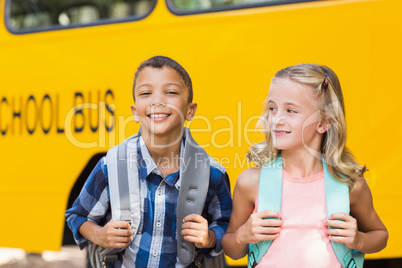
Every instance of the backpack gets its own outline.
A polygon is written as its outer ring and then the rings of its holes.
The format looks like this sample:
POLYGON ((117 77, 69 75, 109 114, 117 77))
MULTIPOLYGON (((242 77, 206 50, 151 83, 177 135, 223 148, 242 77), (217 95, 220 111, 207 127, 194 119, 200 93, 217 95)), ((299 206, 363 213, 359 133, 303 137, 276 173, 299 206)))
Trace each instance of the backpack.
MULTIPOLYGON (((281 211, 282 179, 282 166, 281 156, 279 155, 271 165, 267 164, 263 165, 261 171, 259 187, 259 194, 258 211, 270 210, 279 212, 281 211)), ((327 164, 323 158, 325 193, 327 212, 327 217, 333 213, 342 212, 349 214, 350 210, 349 201, 349 186, 334 179, 328 171, 327 164)), ((359 268, 363 267, 364 257, 364 253, 354 250, 350 250, 345 244, 331 241, 331 244, 337 258, 343 268, 359 268)), ((261 241, 255 244, 249 244, 248 268, 253 268, 258 264, 272 243, 272 239, 271 241, 261 241)))
MULTIPOLYGON (((185 144, 183 157, 180 160, 180 172, 181 182, 177 205, 177 255, 181 262, 187 266, 194 262, 197 267, 210 267, 223 268, 223 254, 215 258, 207 258, 202 254, 196 254, 194 243, 186 241, 181 234, 181 227, 184 217, 190 214, 195 213, 201 215, 203 210, 208 190, 210 174, 210 159, 206 152, 195 141, 192 137, 189 129, 184 127, 184 134, 185 144)), ((106 157, 108 174, 112 220, 119 221, 127 221, 131 226, 133 233, 133 238, 137 234, 141 218, 140 182, 138 174, 137 145, 138 134, 127 139, 122 143, 109 149, 106 157)), ((114 262, 118 260, 118 253, 125 249, 110 249, 104 248, 89 242, 88 249, 90 261, 93 267, 100 268, 108 268, 114 262)))

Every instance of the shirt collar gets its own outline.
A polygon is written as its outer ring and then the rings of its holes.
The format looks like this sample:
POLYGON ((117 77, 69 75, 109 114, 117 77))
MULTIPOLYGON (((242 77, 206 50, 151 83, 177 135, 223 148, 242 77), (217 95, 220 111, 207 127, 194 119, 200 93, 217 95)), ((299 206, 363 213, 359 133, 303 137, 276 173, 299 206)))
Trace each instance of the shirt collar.
MULTIPOLYGON (((153 160, 149 153, 149 151, 145 143, 145 142, 141 136, 139 131, 138 135, 139 137, 137 141, 138 164, 139 170, 140 180, 144 180, 152 173, 153 173, 163 178, 163 176, 161 172, 153 160)), ((169 186, 176 186, 176 188, 180 188, 180 170, 175 173, 170 174, 164 179, 169 186)), ((182 158, 184 154, 185 139, 183 138, 181 142, 180 153, 180 158, 182 158)))

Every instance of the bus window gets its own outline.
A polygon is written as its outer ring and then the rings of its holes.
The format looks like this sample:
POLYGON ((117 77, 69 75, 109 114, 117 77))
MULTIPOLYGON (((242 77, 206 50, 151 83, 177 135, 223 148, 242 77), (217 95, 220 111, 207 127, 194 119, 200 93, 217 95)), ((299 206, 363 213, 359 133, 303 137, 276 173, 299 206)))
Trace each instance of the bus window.
POLYGON ((46 30, 50 30, 69 27, 85 26, 133 20, 142 18, 149 14, 155 5, 156 0, 56 0, 7 0, 6 17, 6 24, 11 32, 20 33, 46 30))
POLYGON ((189 14, 206 12, 227 10, 252 7, 272 5, 276 5, 294 3, 302 2, 317 1, 318 0, 167 0, 168 5, 170 9, 173 13, 180 14, 189 14))

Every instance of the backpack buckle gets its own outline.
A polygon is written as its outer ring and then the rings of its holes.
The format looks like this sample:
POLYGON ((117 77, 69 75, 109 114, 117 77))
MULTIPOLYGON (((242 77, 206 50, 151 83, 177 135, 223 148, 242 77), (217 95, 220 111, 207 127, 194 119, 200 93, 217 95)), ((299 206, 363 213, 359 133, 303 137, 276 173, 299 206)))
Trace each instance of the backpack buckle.
POLYGON ((250 252, 249 255, 249 262, 251 266, 251 268, 255 268, 257 264, 254 254, 254 252, 250 252))
POLYGON ((352 258, 349 262, 347 266, 347 268, 356 268, 357 266, 354 259, 352 258))
POLYGON ((110 267, 110 265, 114 262, 118 260, 118 255, 116 254, 108 254, 110 255, 106 254, 108 255, 103 256, 103 260, 101 261, 102 265, 102 268, 106 268, 110 267))
POLYGON ((201 268, 202 266, 201 261, 200 263, 197 259, 195 262, 194 260, 194 266, 197 268, 201 268))
POLYGON ((132 222, 131 218, 127 218, 126 216, 126 218, 122 217, 121 216, 120 221, 124 221, 128 223, 129 223, 130 227, 129 226, 129 230, 132 230, 133 226, 132 227, 132 222))

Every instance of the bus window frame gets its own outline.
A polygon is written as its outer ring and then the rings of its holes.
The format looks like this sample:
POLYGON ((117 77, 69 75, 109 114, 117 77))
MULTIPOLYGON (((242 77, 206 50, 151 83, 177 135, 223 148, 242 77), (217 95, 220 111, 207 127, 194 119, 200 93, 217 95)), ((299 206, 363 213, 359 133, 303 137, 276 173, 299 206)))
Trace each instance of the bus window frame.
POLYGON ((109 25, 112 24, 123 23, 143 20, 151 14, 154 10, 156 6, 158 0, 152 0, 152 5, 148 12, 142 15, 136 16, 131 16, 123 18, 112 19, 104 19, 89 23, 72 23, 71 25, 65 26, 57 25, 53 25, 31 29, 27 29, 19 30, 12 27, 10 23, 11 19, 11 4, 12 0, 5 0, 4 17, 4 23, 7 30, 11 33, 15 35, 29 34, 36 33, 52 31, 66 30, 70 29, 83 28, 95 26, 109 25))
POLYGON ((205 9, 185 10, 179 9, 174 5, 173 0, 165 0, 167 6, 170 12, 176 15, 182 16, 185 15, 192 15, 217 12, 243 9, 263 7, 272 6, 277 6, 290 4, 310 2, 325 1, 323 0, 288 0, 282 1, 284 0, 278 0, 274 2, 257 3, 247 4, 242 4, 230 6, 216 7, 205 9))

